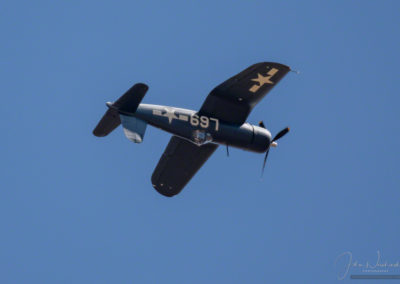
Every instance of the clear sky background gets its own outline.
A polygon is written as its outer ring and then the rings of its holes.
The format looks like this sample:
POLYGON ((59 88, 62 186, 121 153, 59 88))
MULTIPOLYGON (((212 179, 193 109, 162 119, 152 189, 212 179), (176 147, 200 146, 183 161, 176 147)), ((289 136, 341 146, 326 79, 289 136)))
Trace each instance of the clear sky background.
MULTIPOLYGON (((6 1, 0 8, 1 137, 0 142, 0 283, 336 283, 345 266, 342 259, 334 265, 339 255, 348 250, 358 262, 376 262, 378 249, 388 264, 400 260, 399 144, 400 1, 394 1, 127 1, 6 1), (264 178, 260 180, 263 155, 232 149, 228 159, 223 147, 219 148, 182 192, 174 198, 164 198, 151 187, 150 177, 170 138, 168 133, 149 127, 142 144, 134 144, 125 138, 120 127, 106 138, 95 138, 91 132, 106 109, 105 102, 115 100, 136 82, 146 82, 151 88, 142 102, 198 109, 212 88, 250 65, 262 61, 274 61, 289 65, 301 74, 289 73, 252 112, 248 121, 255 124, 262 119, 273 134, 289 124, 292 130, 270 154, 264 178)), ((342 282, 350 281, 348 274, 342 282)), ((399 268, 391 274, 400 274, 399 268)))

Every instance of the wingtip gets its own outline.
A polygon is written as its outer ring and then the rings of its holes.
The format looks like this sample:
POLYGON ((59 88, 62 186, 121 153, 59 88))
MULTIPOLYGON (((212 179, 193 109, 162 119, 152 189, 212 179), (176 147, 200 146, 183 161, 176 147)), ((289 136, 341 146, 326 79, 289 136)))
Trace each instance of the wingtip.
POLYGON ((179 192, 178 193, 176 192, 166 190, 163 188, 159 188, 156 184, 152 184, 153 188, 160 194, 166 197, 170 198, 178 194, 179 192))
POLYGON ((136 83, 135 86, 139 88, 143 88, 143 90, 147 92, 147 91, 149 88, 149 86, 147 84, 143 83, 139 82, 141 83, 136 83))

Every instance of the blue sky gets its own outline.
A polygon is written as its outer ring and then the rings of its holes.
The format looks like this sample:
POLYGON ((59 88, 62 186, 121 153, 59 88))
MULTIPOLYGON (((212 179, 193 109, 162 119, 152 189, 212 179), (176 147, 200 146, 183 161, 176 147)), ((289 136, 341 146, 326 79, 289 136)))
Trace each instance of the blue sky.
MULTIPOLYGON (((5 1, 0 11, 0 72, 1 82, 0 199, 0 283, 336 283, 345 266, 343 258, 334 265, 339 255, 348 250, 358 262, 375 262, 378 250, 389 264, 400 260, 399 229, 399 123, 400 3, 395 1, 177 1, 5 1), (260 61, 275 61, 289 65, 301 74, 289 73, 280 83, 253 111, 248 121, 253 124, 262 119, 273 134, 289 124, 292 130, 270 154, 264 179, 260 180, 263 155, 231 149, 229 159, 221 146, 179 196, 169 199, 161 196, 151 186, 150 177, 171 135, 148 127, 143 144, 136 145, 127 140, 120 128, 105 138, 94 137, 91 132, 106 109, 104 102, 114 100, 136 82, 146 82, 151 88, 142 102, 198 109, 212 88, 252 64, 260 61)), ((342 282, 347 282, 351 273, 356 274, 361 271, 353 268, 342 282)), ((399 267, 391 274, 400 274, 399 267)))

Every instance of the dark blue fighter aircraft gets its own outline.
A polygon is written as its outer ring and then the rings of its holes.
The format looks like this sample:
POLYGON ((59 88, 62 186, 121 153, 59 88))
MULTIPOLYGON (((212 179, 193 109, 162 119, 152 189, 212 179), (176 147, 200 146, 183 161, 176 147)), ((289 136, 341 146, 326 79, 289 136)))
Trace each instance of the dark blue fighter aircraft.
POLYGON ((105 103, 109 108, 92 133, 100 138, 106 136, 122 123, 123 129, 127 138, 136 143, 142 143, 147 124, 148 124, 168 132, 173 135, 153 173, 151 180, 154 188, 163 195, 170 197, 179 193, 217 148, 219 144, 226 145, 228 154, 228 146, 265 154, 263 170, 266 162, 270 147, 278 146, 276 141, 289 132, 289 128, 282 129, 273 139, 261 120, 258 126, 246 123, 246 119, 256 104, 290 71, 289 67, 282 64, 269 62, 262 62, 251 66, 213 89, 206 99, 199 111, 159 105, 140 104, 148 89, 147 85, 140 83, 136 84, 114 103, 109 102, 105 103))

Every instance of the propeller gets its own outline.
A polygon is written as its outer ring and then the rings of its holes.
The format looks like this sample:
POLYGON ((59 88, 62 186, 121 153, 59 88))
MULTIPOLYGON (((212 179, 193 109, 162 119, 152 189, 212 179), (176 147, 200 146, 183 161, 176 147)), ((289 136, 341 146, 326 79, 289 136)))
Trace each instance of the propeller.
MULTIPOLYGON (((275 135, 275 136, 272 140, 267 150, 264 158, 262 170, 262 175, 261 175, 262 177, 265 169, 267 158, 269 153, 270 147, 276 147, 277 145, 276 141, 278 140, 287 134, 290 130, 290 128, 288 127, 286 127, 275 135)), ((261 122, 260 120, 259 125, 260 127, 265 128, 266 128, 262 120, 261 122)))
POLYGON ((291 128, 287 127, 285 128, 276 134, 277 135, 273 138, 272 142, 276 141, 281 138, 285 135, 291 130, 289 129, 291 128))

